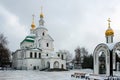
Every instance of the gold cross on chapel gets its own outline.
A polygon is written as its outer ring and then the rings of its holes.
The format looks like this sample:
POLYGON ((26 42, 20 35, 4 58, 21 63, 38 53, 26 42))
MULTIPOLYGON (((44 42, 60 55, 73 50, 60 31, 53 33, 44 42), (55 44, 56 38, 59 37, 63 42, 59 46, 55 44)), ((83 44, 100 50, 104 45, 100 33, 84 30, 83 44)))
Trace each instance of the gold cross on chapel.
POLYGON ((111 21, 109 17, 107 21, 108 21, 108 28, 110 28, 110 23, 111 21))
POLYGON ((34 24, 34 19, 35 15, 33 13, 32 17, 33 17, 32 21, 34 24))

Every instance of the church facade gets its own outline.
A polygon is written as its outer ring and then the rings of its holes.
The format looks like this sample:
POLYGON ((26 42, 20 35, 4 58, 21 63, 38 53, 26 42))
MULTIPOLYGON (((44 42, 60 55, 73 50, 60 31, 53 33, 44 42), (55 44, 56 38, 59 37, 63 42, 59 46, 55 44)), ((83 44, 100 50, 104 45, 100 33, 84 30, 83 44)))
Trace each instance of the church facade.
POLYGON ((53 42, 54 42, 53 38, 48 34, 48 30, 49 29, 45 28, 44 23, 44 17, 42 11, 40 15, 39 25, 36 29, 36 27, 34 23, 34 17, 33 15, 33 20, 31 25, 30 34, 27 36, 25 38, 20 44, 20 49, 17 50, 12 54, 13 58, 13 62, 12 60, 13 65, 11 66, 15 69, 26 70, 36 70, 53 69, 66 69, 66 54, 55 52, 54 51, 54 46, 53 42))
POLYGON ((117 70, 116 57, 117 53, 118 55, 120 51, 120 42, 115 42, 117 43, 113 42, 114 32, 110 26, 110 22, 111 22, 109 18, 108 20, 108 28, 105 33, 106 41, 106 43, 101 43, 97 45, 95 49, 93 54, 94 60, 94 74, 106 74, 108 76, 112 76, 113 74, 113 70, 117 70))

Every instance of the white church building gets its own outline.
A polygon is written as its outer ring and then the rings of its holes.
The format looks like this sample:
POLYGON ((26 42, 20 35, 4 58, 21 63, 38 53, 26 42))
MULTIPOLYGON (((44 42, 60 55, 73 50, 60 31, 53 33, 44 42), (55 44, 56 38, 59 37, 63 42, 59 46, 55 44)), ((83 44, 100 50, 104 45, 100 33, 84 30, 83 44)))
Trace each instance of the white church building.
POLYGON ((34 17, 33 15, 33 20, 31 25, 30 34, 27 36, 25 38, 20 44, 20 49, 17 50, 12 54, 13 58, 12 62, 12 66, 14 69, 25 70, 35 70, 52 69, 66 69, 66 54, 55 52, 54 51, 54 46, 53 42, 54 42, 53 38, 48 34, 48 30, 47 29, 44 25, 44 21, 43 19, 44 17, 42 11, 40 15, 39 25, 36 29, 36 27, 34 23, 34 17))

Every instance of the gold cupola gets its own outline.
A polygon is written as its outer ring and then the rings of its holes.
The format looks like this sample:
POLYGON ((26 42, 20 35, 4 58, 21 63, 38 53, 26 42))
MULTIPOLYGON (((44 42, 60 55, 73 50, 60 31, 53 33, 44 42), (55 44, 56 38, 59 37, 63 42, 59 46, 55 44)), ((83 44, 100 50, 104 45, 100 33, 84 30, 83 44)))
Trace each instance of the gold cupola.
POLYGON ((44 16, 42 12, 40 15, 40 18, 44 18, 44 16))
POLYGON ((107 21, 108 21, 108 28, 105 33, 105 36, 114 36, 114 31, 111 29, 110 24, 111 21, 109 17, 107 21))
POLYGON ((40 18, 44 18, 44 16, 42 12, 42 5, 41 8, 40 18))
POLYGON ((34 15, 32 15, 33 17, 31 27, 33 29, 35 29, 36 25, 35 27, 34 19, 34 15))

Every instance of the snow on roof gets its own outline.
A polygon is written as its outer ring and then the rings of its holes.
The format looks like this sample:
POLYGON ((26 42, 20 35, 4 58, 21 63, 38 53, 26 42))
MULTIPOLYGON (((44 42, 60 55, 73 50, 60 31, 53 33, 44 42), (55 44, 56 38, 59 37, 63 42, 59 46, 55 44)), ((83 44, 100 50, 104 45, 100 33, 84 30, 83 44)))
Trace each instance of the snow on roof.
POLYGON ((30 34, 27 36, 37 36, 34 34, 30 34))
POLYGON ((48 31, 47 28, 43 27, 40 27, 40 26, 35 29, 44 29, 48 31))
POLYGON ((25 38, 29 40, 35 40, 32 38, 25 38))
POLYGON ((111 51, 114 47, 114 45, 117 43, 106 43, 106 44, 111 51))
POLYGON ((30 49, 33 50, 40 50, 36 48, 32 48, 34 49, 30 49))

